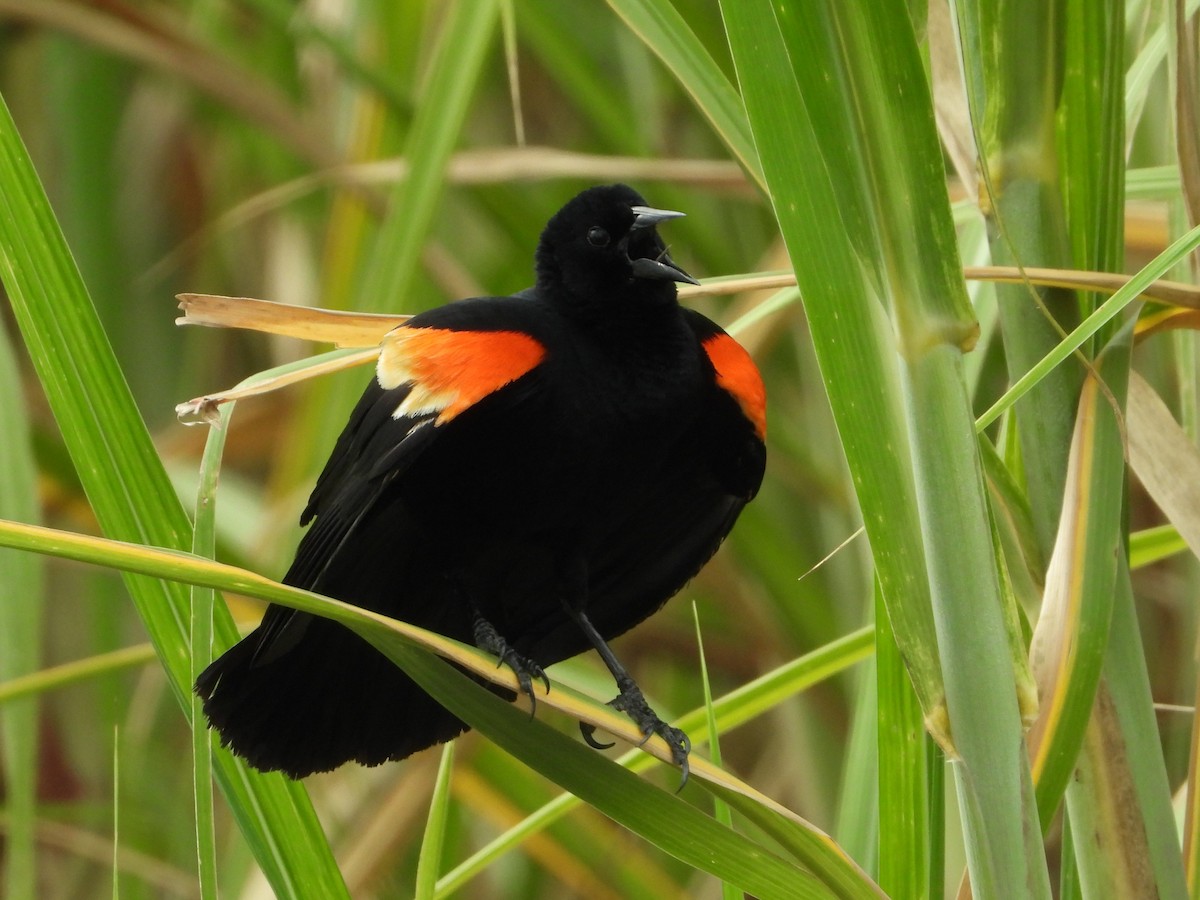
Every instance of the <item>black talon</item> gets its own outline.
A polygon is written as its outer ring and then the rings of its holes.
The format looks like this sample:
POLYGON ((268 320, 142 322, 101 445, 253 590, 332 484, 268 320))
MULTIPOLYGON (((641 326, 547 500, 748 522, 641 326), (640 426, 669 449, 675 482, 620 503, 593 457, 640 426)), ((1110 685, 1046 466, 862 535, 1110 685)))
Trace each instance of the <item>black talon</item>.
POLYGON ((679 791, 686 785, 690 772, 688 760, 691 749, 691 742, 685 732, 666 723, 651 709, 640 689, 632 679, 628 678, 618 681, 622 692, 610 703, 614 708, 624 712, 633 720, 645 737, 641 743, 644 744, 651 736, 656 735, 664 739, 671 749, 672 761, 682 769, 682 776, 679 791))
POLYGON ((615 746, 615 742, 603 743, 594 739, 595 727, 589 723, 581 722, 579 724, 582 737, 587 744, 594 749, 599 750, 606 750, 615 746))
POLYGON ((642 745, 653 735, 661 737, 670 747, 673 762, 681 768, 681 781, 675 793, 679 793, 686 786, 690 774, 689 757, 691 749, 691 741, 685 732, 664 722, 646 705, 643 710, 638 710, 638 714, 648 713, 650 718, 641 719, 637 717, 633 717, 645 735, 642 745))
POLYGON ((476 646, 480 649, 493 654, 498 658, 497 668, 506 665, 513 671, 518 681, 519 692, 529 697, 531 706, 530 717, 534 717, 536 710, 536 699, 533 688, 533 678, 538 680, 544 685, 547 695, 550 690, 550 682, 541 665, 535 661, 519 654, 508 644, 491 623, 476 612, 474 627, 474 635, 476 646))
POLYGON ((691 742, 689 737, 681 730, 663 723, 663 729, 659 733, 671 747, 673 760, 681 768, 681 781, 675 793, 681 792, 686 785, 690 774, 689 757, 691 749, 691 742))
MULTIPOLYGON (((656 735, 664 739, 671 749, 672 760, 681 770, 681 779, 677 794, 687 783, 690 775, 689 756, 692 747, 690 739, 684 731, 666 723, 651 709, 640 689, 630 677, 619 679, 621 693, 607 704, 629 716, 644 736, 637 746, 642 747, 651 737, 656 735)), ((612 748, 613 743, 604 744, 594 739, 595 727, 588 723, 580 722, 580 731, 586 743, 595 749, 602 750, 612 748)))
POLYGON ((680 764, 681 772, 681 779, 679 785, 676 790, 676 794, 680 793, 684 788, 687 785, 690 773, 690 768, 686 755, 680 764))

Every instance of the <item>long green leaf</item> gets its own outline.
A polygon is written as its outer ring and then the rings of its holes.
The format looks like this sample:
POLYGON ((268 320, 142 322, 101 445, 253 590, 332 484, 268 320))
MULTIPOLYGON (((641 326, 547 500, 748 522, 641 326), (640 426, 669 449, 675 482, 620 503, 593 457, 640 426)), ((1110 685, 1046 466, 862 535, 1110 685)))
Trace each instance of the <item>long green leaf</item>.
MULTIPOLYGON (((825 680, 868 656, 873 648, 873 628, 863 628, 772 671, 716 700, 712 706, 712 713, 723 733, 754 719, 812 685, 825 680)), ((563 794, 530 815, 520 824, 486 845, 442 878, 437 896, 444 897, 453 894, 491 862, 578 807, 581 801, 570 794, 563 794)), ((678 725, 699 743, 707 738, 708 709, 694 711, 680 718, 678 725)), ((617 761, 632 771, 643 771, 653 763, 648 756, 637 751, 629 751, 617 761)))
MULTIPOLYGON (((177 548, 190 546, 191 530, 135 406, 6 105, 0 101, 0 274, 38 376, 104 533, 116 538, 177 548)), ((345 896, 346 890, 302 785, 254 773, 227 754, 217 755, 217 777, 242 830, 277 894, 294 898, 316 891, 327 897, 345 896)), ((185 714, 190 709, 189 616, 186 592, 181 586, 131 575, 125 581, 185 714)), ((228 615, 218 618, 217 633, 228 642, 236 635, 228 615)))
POLYGON ((1109 647, 1104 663, 1104 675, 1080 760, 1081 787, 1067 792, 1067 806, 1072 822, 1084 823, 1091 839, 1085 842, 1076 834, 1074 842, 1084 896, 1130 896, 1187 897, 1187 889, 1171 798, 1171 790, 1162 755, 1147 669, 1147 658, 1140 634, 1129 573, 1123 555, 1118 556, 1109 647))
MULTIPOLYGON (((957 16, 972 120, 984 183, 990 199, 985 209, 991 225, 993 262, 1000 265, 1065 266, 1070 258, 1061 193, 1055 126, 1063 48, 1064 0, 962 0, 953 4, 957 16)), ((1045 373, 1016 406, 1023 469, 1034 524, 1043 553, 1048 556, 1056 533, 1075 409, 1082 381, 1080 366, 1067 366, 1045 373)), ((1020 285, 996 287, 1007 369, 1012 382, 1022 377, 1059 344, 1060 329, 1070 331, 1079 321, 1078 307, 1073 293, 1059 289, 1036 290, 1020 285)))
POLYGON ((1087 383, 1080 402, 1059 534, 1047 572, 1045 597, 1030 651, 1036 669, 1040 661, 1041 714, 1030 735, 1040 819, 1047 828, 1075 769, 1075 763, 1093 707, 1106 650, 1117 575, 1117 558, 1124 553, 1122 527, 1124 460, 1118 418, 1122 408, 1113 409, 1111 400, 1123 405, 1129 361, 1131 327, 1122 341, 1114 341, 1098 362, 1109 395, 1102 394, 1094 380, 1087 383))
POLYGON ((414 894, 417 900, 427 900, 433 896, 441 864, 446 830, 451 808, 451 780, 454 758, 454 743, 450 742, 443 747, 420 853, 414 894))
MULTIPOLYGON (((196 814, 196 828, 199 883, 202 900, 215 900, 217 893, 217 859, 212 788, 212 737, 204 720, 200 697, 194 693, 191 698, 191 732, 193 756, 193 791, 196 814)), ((220 467, 234 406, 232 402, 223 408, 216 426, 210 429, 203 454, 194 518, 193 554, 214 559, 216 550, 216 504, 220 467)), ((212 638, 215 592, 210 588, 191 586, 191 618, 189 632, 190 679, 193 684, 213 658, 212 638)))
MULTIPOLYGON (((808 866, 804 869, 707 817, 674 795, 652 786, 503 701, 430 653, 431 648, 485 677, 516 684, 510 673, 495 667, 493 658, 452 640, 342 602, 290 587, 238 568, 206 560, 184 552, 81 536, 48 528, 0 521, 0 545, 54 555, 160 578, 234 592, 330 618, 355 631, 382 651, 445 707, 518 758, 608 816, 684 862, 766 897, 825 897, 830 890, 844 897, 877 897, 877 888, 828 837, 700 759, 693 759, 693 776, 766 830, 808 866)), ((637 729, 606 706, 580 699, 575 692, 560 685, 548 701, 614 733, 625 733, 634 741, 637 729)), ((658 752, 669 758, 669 748, 659 740, 658 752)))
POLYGON ((733 1, 721 5, 742 92, 779 221, 795 269, 813 339, 813 345, 855 487, 896 638, 927 716, 942 705, 943 695, 927 581, 913 575, 911 561, 923 557, 914 483, 908 458, 908 437, 899 399, 899 380, 890 325, 863 273, 857 250, 842 224, 845 208, 825 164, 815 125, 769 4, 765 0, 733 1))
POLYGON ((406 143, 405 156, 409 165, 408 177, 396 185, 389 200, 389 212, 381 226, 358 292, 357 309, 393 312, 399 307, 410 308, 408 297, 430 226, 434 222, 444 183, 446 166, 462 131, 471 99, 499 18, 499 0, 455 0, 441 31, 437 51, 432 61, 428 82, 406 143))
POLYGON ((997 420, 1001 414, 1011 408, 1089 339, 1109 323, 1128 306, 1136 301, 1147 286, 1164 275, 1200 245, 1200 226, 1196 226, 1178 238, 1134 275, 1124 286, 1114 293, 1060 342, 1055 345, 1026 372, 1012 384, 1008 391, 977 419, 977 429, 982 430, 997 420))
POLYGON ((926 759, 928 749, 921 711, 888 623, 881 596, 876 610, 877 632, 876 668, 878 704, 877 727, 879 840, 879 884, 891 897, 919 897, 930 882, 929 817, 943 813, 930 808, 926 759))
POLYGON ((958 757, 954 770, 965 821, 973 882, 982 895, 1049 895, 1048 879, 1033 816, 1032 782, 1020 743, 1021 728, 981 471, 962 374, 961 351, 971 345, 974 327, 956 265, 951 219, 927 85, 906 7, 900 3, 801 5, 729 2, 723 6, 745 99, 776 208, 799 281, 830 398, 849 459, 898 644, 911 668, 929 720, 958 757), (878 520, 910 523, 909 515, 919 522, 909 540, 920 534, 924 548, 904 560, 925 559, 937 631, 930 627, 926 595, 893 587, 881 549, 893 549, 898 538, 878 520), (886 409, 868 424, 840 406, 836 394, 847 389, 825 364, 841 354, 860 369, 878 356, 902 371, 869 391, 851 389, 848 405, 862 405, 864 394, 880 400, 886 409), (949 721, 938 721, 940 706, 925 705, 929 685, 913 664, 912 645, 941 658, 949 721), (901 359, 868 315, 882 299, 890 308, 901 359), (881 444, 894 459, 865 467, 854 442, 881 444), (878 497, 864 487, 881 473, 894 474, 878 497), (899 611, 906 610, 920 626, 910 633, 899 611), (838 267, 837 279, 815 277, 831 268, 831 258, 838 267), (894 393, 897 380, 905 386, 903 402, 894 393), (864 353, 855 342, 874 344, 864 353))
POLYGON ((668 0, 609 0, 609 4, 627 24, 673 73, 682 87, 690 93, 693 99, 748 174, 761 188, 766 187, 741 98, 681 15, 668 0))
MULTIPOLYGON (((9 814, 3 861, 3 892, 10 897, 34 896, 37 880, 35 832, 37 796, 38 699, 32 695, 0 712, 3 768, 6 775, 5 803, 9 814)), ((34 462, 19 370, 6 330, 0 321, 0 391, 6 399, 0 405, 0 516, 33 522, 38 520, 37 471, 34 462)), ((41 562, 24 554, 0 551, 0 670, 0 682, 32 674, 39 664, 42 631, 43 575, 41 562)))
MULTIPOLYGON (((813 898, 830 896, 863 897, 873 896, 865 881, 848 875, 832 884, 792 865, 775 853, 727 829, 672 794, 650 786, 622 768, 609 765, 588 748, 500 700, 439 660, 417 650, 393 632, 364 629, 361 633, 398 664, 425 689, 464 721, 487 733, 494 742, 608 816, 680 860, 739 886, 745 891, 764 898, 813 898)), ((726 802, 736 802, 733 796, 726 794, 726 802)))

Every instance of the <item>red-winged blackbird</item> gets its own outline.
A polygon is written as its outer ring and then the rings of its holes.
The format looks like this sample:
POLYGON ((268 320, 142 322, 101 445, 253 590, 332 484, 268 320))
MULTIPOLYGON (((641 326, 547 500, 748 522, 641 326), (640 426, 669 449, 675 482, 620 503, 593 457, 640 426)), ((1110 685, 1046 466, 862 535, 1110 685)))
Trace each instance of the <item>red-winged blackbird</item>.
MULTIPOLYGON (((715 323, 677 304, 675 282, 695 282, 670 257, 654 226, 681 213, 652 209, 628 186, 612 185, 582 191, 548 222, 536 251, 536 286, 514 296, 469 298, 418 315, 385 337, 375 378, 358 402, 300 518, 310 527, 283 582, 325 594, 488 649, 513 668, 532 700, 532 679, 546 680, 542 668, 594 647, 601 655, 621 690, 612 705, 630 715, 644 733, 664 736, 686 774, 687 736, 659 720, 606 643, 655 612, 711 558, 760 484, 765 462, 765 398, 761 378, 747 353, 715 323)), ((467 727, 359 636, 328 620, 271 605, 260 627, 210 665, 196 682, 206 714, 226 745, 257 768, 302 776, 353 760, 369 765, 403 757, 462 733, 467 727)))

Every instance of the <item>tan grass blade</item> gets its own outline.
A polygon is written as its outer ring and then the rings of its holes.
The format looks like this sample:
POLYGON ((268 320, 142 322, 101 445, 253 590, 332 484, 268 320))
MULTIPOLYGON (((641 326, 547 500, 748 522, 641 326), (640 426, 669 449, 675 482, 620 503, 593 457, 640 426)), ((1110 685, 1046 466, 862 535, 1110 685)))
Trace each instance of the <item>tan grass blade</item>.
MULTIPOLYGON (((378 346, 390 330, 409 320, 410 316, 343 312, 278 303, 251 298, 187 293, 177 295, 184 315, 176 319, 177 324, 246 329, 350 348, 370 348, 363 353, 324 362, 283 375, 187 401, 177 406, 177 414, 191 424, 215 421, 215 412, 220 403, 266 393, 309 378, 367 363, 377 358, 378 346)), ((966 279, 1029 283, 1108 292, 1116 291, 1129 280, 1125 275, 1060 269, 997 267, 969 267, 963 271, 966 279)), ((1200 288, 1185 284, 1160 280, 1151 285, 1144 295, 1189 311, 1154 317, 1139 332, 1139 339, 1168 328, 1197 327, 1200 323, 1194 310, 1200 310, 1200 288)), ((718 277, 697 286, 682 286, 679 291, 681 299, 734 294, 795 286, 795 276, 788 271, 718 277)))
POLYGON ((374 362, 378 356, 378 348, 372 348, 334 359, 321 361, 285 374, 253 381, 232 389, 192 399, 176 406, 176 415, 188 425, 202 424, 215 425, 218 419, 217 410, 221 404, 263 394, 316 377, 374 362))
POLYGON ((1175 420, 1167 406, 1145 379, 1131 371, 1127 404, 1128 453, 1130 465, 1158 507, 1177 530, 1194 554, 1200 557, 1200 452, 1175 420))
MULTIPOLYGON (((184 314, 176 324, 240 328, 334 344, 343 347, 375 347, 387 332, 408 320, 409 316, 356 313, 295 306, 249 298, 190 293, 177 295, 184 314)), ((1059 269, 988 266, 965 268, 964 275, 967 279, 1009 283, 1020 282, 1112 293, 1121 288, 1130 279, 1120 274, 1059 269)), ((772 290, 796 285, 795 276, 788 271, 758 274, 726 276, 708 279, 701 285, 680 287, 680 299, 734 294, 757 290, 772 290)), ((1147 288, 1144 296, 1179 307, 1200 310, 1200 288, 1183 283, 1159 280, 1147 288)))
POLYGON ((1187 308, 1183 309, 1172 308, 1140 319, 1137 324, 1135 336, 1138 343, 1154 335, 1165 331, 1186 329, 1200 331, 1200 310, 1187 308))
MULTIPOLYGON (((1061 287, 1069 289, 1114 293, 1121 288, 1130 280, 1130 276, 1112 273, 1067 269, 1028 267, 1023 269, 1001 266, 965 267, 964 274, 965 279, 1006 283, 1030 283, 1035 285, 1061 287)), ((1149 286, 1142 295, 1151 299, 1181 307, 1200 309, 1200 288, 1188 284, 1158 279, 1149 286)))
POLYGON ((332 343, 340 347, 377 347, 387 332, 408 320, 412 316, 346 312, 299 306, 250 298, 190 293, 176 295, 184 315, 176 319, 176 324, 246 329, 318 342, 332 343))

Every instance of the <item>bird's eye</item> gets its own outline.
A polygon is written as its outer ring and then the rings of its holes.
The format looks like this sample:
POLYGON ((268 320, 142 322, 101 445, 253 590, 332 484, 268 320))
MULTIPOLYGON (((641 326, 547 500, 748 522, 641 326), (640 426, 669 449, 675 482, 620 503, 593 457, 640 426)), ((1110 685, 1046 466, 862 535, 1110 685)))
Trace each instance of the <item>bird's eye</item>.
POLYGON ((602 247, 607 246, 610 242, 610 237, 608 232, 603 228, 599 226, 594 226, 589 229, 586 236, 589 244, 596 247, 602 247))

